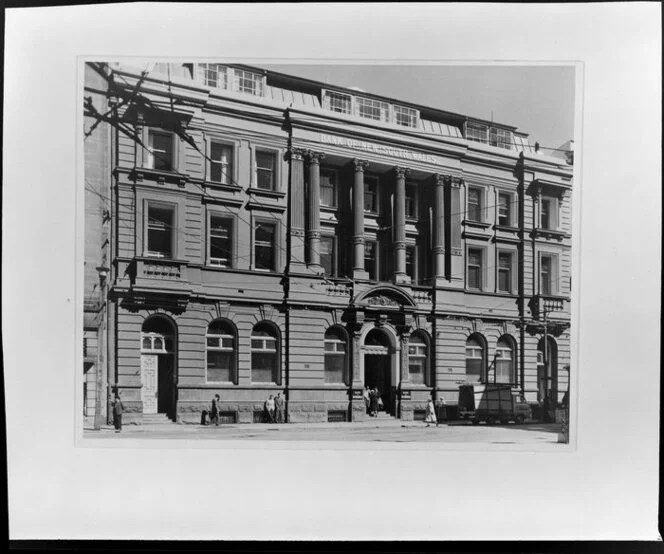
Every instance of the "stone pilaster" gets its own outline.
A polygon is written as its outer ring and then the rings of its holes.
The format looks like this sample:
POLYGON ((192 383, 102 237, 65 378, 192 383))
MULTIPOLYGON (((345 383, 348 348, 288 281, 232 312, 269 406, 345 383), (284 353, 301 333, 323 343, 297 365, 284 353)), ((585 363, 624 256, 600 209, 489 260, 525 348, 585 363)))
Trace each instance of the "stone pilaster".
POLYGON ((437 282, 445 278, 445 179, 443 175, 438 174, 434 175, 435 189, 434 222, 433 250, 434 256, 434 276, 437 282))
POLYGON ((394 242, 394 252, 395 268, 393 277, 395 284, 405 284, 410 283, 410 278, 406 273, 406 252, 405 219, 405 184, 406 176, 410 173, 410 169, 396 166, 394 169, 396 180, 393 223, 395 227, 394 242))
POLYGON ((463 199, 463 181, 456 177, 446 176, 445 180, 449 189, 449 195, 450 201, 447 207, 448 220, 450 239, 450 258, 451 262, 450 273, 450 280, 463 283, 464 277, 464 255, 461 238, 461 222, 464 217, 465 209, 463 199))
POLYGON ((364 216, 364 171, 368 166, 368 162, 360 159, 353 159, 354 171, 354 179, 352 199, 353 223, 353 279, 368 279, 368 273, 364 269, 365 259, 364 216))
POLYGON ((320 162, 324 157, 323 153, 307 151, 308 171, 308 214, 306 230, 307 252, 307 256, 308 264, 315 269, 320 269, 320 162))
POLYGON ((401 375, 400 377, 402 385, 407 383, 410 381, 409 376, 409 348, 410 330, 403 330, 399 338, 401 351, 400 356, 401 375))
POLYGON ((289 197, 289 240, 290 244, 289 257, 289 264, 290 270, 303 271, 305 268, 305 250, 304 237, 305 233, 304 182, 304 151, 296 148, 292 148, 286 153, 290 166, 289 197))

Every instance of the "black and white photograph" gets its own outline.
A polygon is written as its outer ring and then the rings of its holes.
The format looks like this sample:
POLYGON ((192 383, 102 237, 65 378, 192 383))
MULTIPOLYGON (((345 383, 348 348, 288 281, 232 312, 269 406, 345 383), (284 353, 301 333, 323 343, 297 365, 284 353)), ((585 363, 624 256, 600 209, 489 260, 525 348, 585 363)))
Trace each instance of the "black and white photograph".
POLYGON ((3 347, 10 539, 28 547, 32 541, 366 541, 386 551, 393 541, 660 541, 657 488, 660 448, 661 146, 661 5, 654 3, 396 3, 130 3, 7 9, 4 58, 2 292, 3 347))
POLYGON ((119 62, 84 62, 85 270, 83 401, 85 437, 125 436, 218 439, 474 442, 541 446, 568 442, 569 400, 574 366, 571 353, 572 209, 574 202, 574 65, 251 65, 212 61, 143 61, 130 58, 119 62), (521 128, 529 123, 539 131, 534 137, 521 128), (487 97, 485 86, 493 84, 497 92, 487 97))

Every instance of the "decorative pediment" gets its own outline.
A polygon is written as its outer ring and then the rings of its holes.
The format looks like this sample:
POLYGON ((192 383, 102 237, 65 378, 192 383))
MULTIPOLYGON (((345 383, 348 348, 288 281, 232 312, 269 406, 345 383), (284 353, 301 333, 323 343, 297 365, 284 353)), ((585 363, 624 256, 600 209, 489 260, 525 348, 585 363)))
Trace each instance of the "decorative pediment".
POLYGON ((397 310, 404 308, 415 308, 415 304, 414 300, 409 294, 399 287, 387 285, 380 285, 358 295, 352 303, 356 306, 364 306, 368 308, 390 309, 397 310))

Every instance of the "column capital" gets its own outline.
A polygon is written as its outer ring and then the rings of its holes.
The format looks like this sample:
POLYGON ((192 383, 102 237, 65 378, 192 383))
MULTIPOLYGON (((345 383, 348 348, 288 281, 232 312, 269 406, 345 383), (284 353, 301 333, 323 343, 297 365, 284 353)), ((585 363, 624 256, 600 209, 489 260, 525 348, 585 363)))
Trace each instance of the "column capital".
POLYGON ((352 161, 354 168, 355 172, 363 172, 369 166, 369 162, 365 160, 357 159, 359 158, 354 158, 352 161))
POLYGON ((460 188, 464 183, 463 179, 460 177, 458 177, 450 175, 444 175, 443 180, 446 185, 448 185, 453 188, 460 188))
POLYGON ((306 149, 290 147, 286 152, 284 156, 285 160, 303 160, 307 154, 308 151, 304 150, 306 149))
POLYGON ((311 164, 319 164, 325 157, 325 153, 321 152, 317 152, 312 150, 307 150, 305 154, 307 162, 311 164))
POLYGON ((435 185, 442 186, 449 183, 451 177, 443 174, 437 173, 433 175, 433 178, 435 185))
POLYGON ((410 173, 411 169, 400 166, 395 166, 394 165, 393 170, 398 178, 403 178, 407 177, 410 173))

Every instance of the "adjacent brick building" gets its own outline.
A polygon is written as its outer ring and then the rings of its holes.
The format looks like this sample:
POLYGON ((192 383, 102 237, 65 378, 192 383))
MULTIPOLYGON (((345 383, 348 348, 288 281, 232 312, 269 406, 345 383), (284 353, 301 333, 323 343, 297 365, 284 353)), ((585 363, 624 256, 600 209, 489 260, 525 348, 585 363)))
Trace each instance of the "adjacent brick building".
POLYGON ((97 300, 86 305, 86 338, 98 329, 100 349, 86 363, 102 383, 101 412, 105 414, 108 391, 118 388, 132 420, 140 421, 158 414, 180 421, 197 421, 214 394, 221 394, 223 420, 249 423, 260 420, 264 399, 280 391, 286 396, 288 421, 360 420, 366 417, 362 392, 365 385, 379 387, 388 413, 406 420, 421 417, 428 397, 444 397, 453 417, 459 383, 483 381, 512 383, 534 407, 559 402, 569 386, 572 168, 564 159, 536 153, 525 134, 510 126, 247 66, 193 63, 152 65, 147 72, 114 64, 87 64, 85 96, 93 99, 86 109, 86 295, 97 300))

